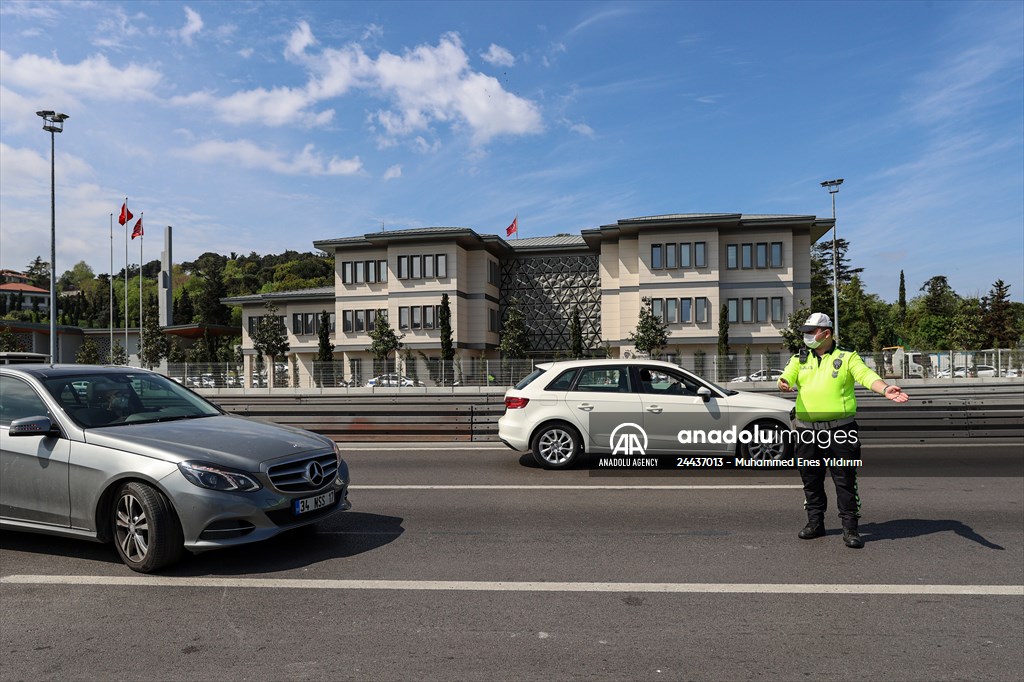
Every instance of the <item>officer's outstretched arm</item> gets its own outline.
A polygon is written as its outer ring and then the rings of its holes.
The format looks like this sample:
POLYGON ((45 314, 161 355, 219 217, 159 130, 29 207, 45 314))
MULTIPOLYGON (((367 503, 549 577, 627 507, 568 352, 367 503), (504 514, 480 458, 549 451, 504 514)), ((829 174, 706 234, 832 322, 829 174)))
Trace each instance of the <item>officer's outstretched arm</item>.
POLYGON ((908 401, 909 397, 899 386, 887 384, 884 380, 878 379, 871 386, 871 390, 882 395, 896 403, 903 403, 908 401))

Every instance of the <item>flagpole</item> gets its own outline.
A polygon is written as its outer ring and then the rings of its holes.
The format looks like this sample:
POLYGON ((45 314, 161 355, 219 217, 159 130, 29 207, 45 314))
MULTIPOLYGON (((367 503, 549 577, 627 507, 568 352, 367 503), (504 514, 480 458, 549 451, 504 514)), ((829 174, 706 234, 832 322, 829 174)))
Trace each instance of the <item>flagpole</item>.
MULTIPOLYGON (((138 353, 140 360, 140 366, 142 365, 141 361, 142 351, 142 335, 143 313, 143 276, 142 272, 143 262, 143 242, 144 236, 140 233, 140 252, 139 293, 139 330, 138 353)), ((141 212, 138 225, 142 223, 144 212, 141 212)))
POLYGON ((113 310, 114 300, 113 277, 113 260, 114 256, 113 227, 113 214, 110 212, 110 265, 109 286, 109 337, 108 362, 113 365, 113 310))
POLYGON ((128 223, 126 220, 125 229, 125 266, 124 289, 124 308, 125 320, 124 339, 125 363, 127 366, 128 348, 128 327, 129 323, 128 318, 128 269, 129 249, 128 223))

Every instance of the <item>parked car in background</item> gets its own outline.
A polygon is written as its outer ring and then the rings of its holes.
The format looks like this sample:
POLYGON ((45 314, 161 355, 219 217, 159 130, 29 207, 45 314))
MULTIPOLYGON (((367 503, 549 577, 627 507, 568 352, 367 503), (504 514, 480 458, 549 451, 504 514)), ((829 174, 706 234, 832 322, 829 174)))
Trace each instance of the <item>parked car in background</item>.
POLYGON ((9 365, 0 368, 0 528, 111 542, 126 566, 144 574, 174 562, 186 550, 197 552, 259 541, 348 509, 349 470, 333 440, 313 433, 226 414, 216 406, 164 376, 138 368, 77 365, 9 365))
POLYGON ((742 376, 730 379, 730 382, 741 382, 776 381, 782 376, 783 372, 782 370, 774 369, 763 369, 746 376, 742 376))
POLYGON ((668 454, 684 456, 699 456, 736 454, 753 459, 788 457, 792 446, 781 441, 740 444, 733 442, 683 443, 678 437, 681 430, 703 433, 752 430, 756 425, 762 433, 776 434, 790 428, 790 412, 794 403, 776 396, 737 391, 720 387, 670 363, 644 360, 609 359, 568 361, 537 364, 537 369, 505 393, 506 412, 499 420, 499 439, 514 450, 532 450, 535 461, 545 469, 569 468, 585 454, 613 452, 613 438, 620 427, 642 428, 645 454, 668 454))
MULTIPOLYGON (((995 367, 988 365, 978 365, 969 367, 960 366, 955 367, 952 373, 952 378, 979 377, 994 377, 999 375, 995 367)), ((951 374, 949 369, 940 371, 936 375, 937 378, 950 378, 951 374)))
POLYGON ((418 381, 406 376, 395 374, 385 374, 369 379, 365 385, 367 387, 421 387, 425 385, 423 382, 418 381))

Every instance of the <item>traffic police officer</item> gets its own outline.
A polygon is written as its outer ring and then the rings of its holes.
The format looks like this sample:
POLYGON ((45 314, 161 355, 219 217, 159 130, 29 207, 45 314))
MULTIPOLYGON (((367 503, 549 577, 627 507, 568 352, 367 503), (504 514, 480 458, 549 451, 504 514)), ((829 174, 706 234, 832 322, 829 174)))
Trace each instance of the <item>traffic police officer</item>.
POLYGON ((793 422, 796 433, 795 456, 800 459, 814 461, 813 465, 799 467, 803 484, 808 524, 797 534, 800 539, 812 539, 825 535, 824 519, 827 503, 824 487, 825 472, 827 467, 836 488, 838 510, 843 527, 843 540, 847 547, 862 548, 864 543, 857 530, 860 506, 855 466, 826 466, 825 457, 850 460, 860 460, 860 442, 857 434, 855 388, 855 382, 897 403, 904 403, 910 398, 897 386, 888 384, 866 365, 856 352, 838 345, 834 337, 832 321, 825 313, 813 313, 801 328, 807 348, 791 358, 778 382, 779 389, 785 392, 798 390, 793 422))

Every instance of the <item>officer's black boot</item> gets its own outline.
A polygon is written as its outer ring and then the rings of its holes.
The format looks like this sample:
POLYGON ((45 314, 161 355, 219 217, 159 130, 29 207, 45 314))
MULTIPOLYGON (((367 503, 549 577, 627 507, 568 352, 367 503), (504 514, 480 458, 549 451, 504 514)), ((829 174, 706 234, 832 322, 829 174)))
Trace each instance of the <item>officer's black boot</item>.
POLYGON ((864 543, 858 531, 856 526, 844 526, 843 531, 843 540, 845 545, 850 548, 859 549, 864 547, 864 543))
POLYGON ((798 538, 806 540, 821 537, 825 535, 825 528, 821 519, 809 518, 807 525, 798 532, 798 538))

